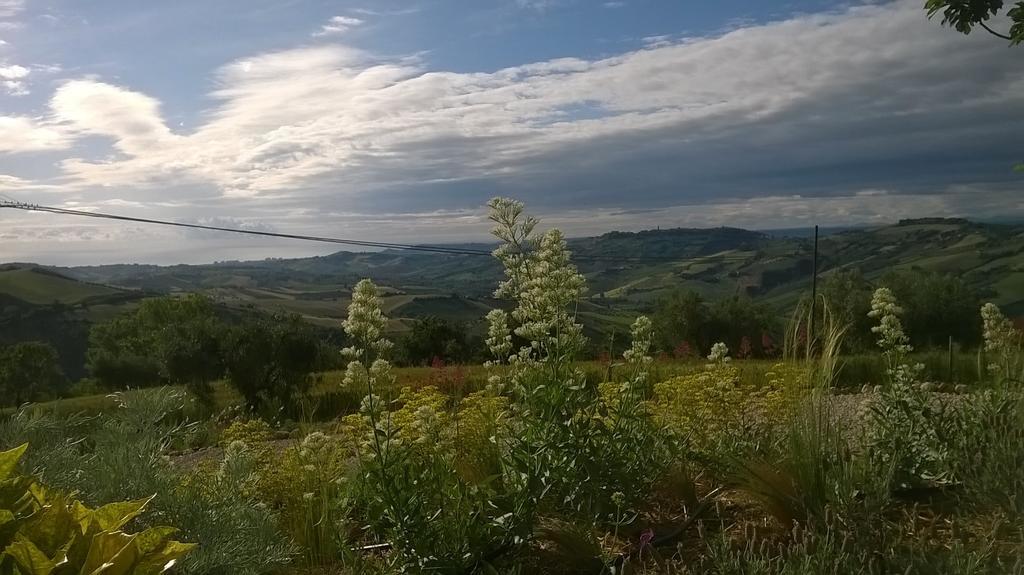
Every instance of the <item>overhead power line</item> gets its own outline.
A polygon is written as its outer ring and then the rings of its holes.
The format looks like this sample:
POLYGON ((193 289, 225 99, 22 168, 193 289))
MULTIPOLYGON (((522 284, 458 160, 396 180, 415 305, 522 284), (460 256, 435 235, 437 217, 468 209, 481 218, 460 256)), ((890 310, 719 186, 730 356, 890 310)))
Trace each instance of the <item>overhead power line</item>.
MULTIPOLYGON (((267 237, 338 244, 363 247, 400 250, 455 255, 492 257, 492 253, 488 251, 463 248, 372 241, 274 232, 162 220, 38 205, 15 201, 6 196, 0 196, 0 207, 65 215, 168 226, 267 237)), ((706 260, 710 262, 743 261, 749 260, 752 256, 726 255, 717 256, 709 255, 684 257, 664 256, 602 256, 573 254, 573 260, 621 262, 682 262, 688 260, 706 260)))

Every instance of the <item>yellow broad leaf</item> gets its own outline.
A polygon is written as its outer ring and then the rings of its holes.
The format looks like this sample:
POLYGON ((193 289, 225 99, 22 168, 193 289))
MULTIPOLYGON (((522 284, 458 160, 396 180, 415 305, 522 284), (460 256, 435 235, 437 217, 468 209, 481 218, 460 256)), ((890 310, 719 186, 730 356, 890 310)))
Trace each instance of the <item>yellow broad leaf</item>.
POLYGON ((8 478, 15 469, 21 458, 28 448, 28 444, 26 443, 7 451, 0 452, 0 480, 4 480, 8 478))
POLYGON ((140 514, 146 506, 155 496, 149 498, 125 502, 118 502, 105 505, 92 511, 90 515, 93 520, 97 523, 100 531, 112 531, 117 530, 124 526, 126 523, 140 514))
POLYGON ((131 572, 139 558, 138 546, 134 542, 136 536, 118 531, 114 532, 103 532, 92 537, 87 557, 79 571, 79 575, 126 575, 131 572))
POLYGON ((175 541, 170 541, 159 551, 148 554, 140 560, 135 569, 133 575, 159 575, 171 569, 177 562, 181 558, 195 548, 196 544, 188 544, 175 541))
POLYGON ((26 537, 19 535, 16 541, 7 547, 3 554, 12 558, 16 563, 21 572, 26 575, 50 575, 57 566, 55 562, 48 557, 26 537))
POLYGON ((52 556, 60 549, 66 546, 78 533, 78 525, 64 497, 55 497, 45 506, 27 520, 20 532, 28 538, 45 553, 52 556))
POLYGON ((137 534, 136 540, 140 553, 144 555, 155 551, 165 546, 167 539, 178 531, 176 528, 164 526, 157 526, 145 530, 137 534))

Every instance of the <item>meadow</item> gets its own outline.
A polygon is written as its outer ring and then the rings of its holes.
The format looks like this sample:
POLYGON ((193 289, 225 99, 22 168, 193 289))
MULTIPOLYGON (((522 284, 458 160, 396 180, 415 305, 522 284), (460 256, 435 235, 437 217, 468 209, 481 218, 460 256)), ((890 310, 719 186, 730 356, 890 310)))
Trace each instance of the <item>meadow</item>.
POLYGON ((874 292, 870 314, 878 352, 853 356, 839 354, 847 328, 823 305, 812 308, 817 328, 807 346, 791 346, 779 360, 740 360, 722 343, 706 357, 677 360, 652 358, 653 321, 637 316, 626 353, 600 362, 580 361, 586 341, 575 310, 587 283, 570 262, 564 239, 556 230, 540 235, 520 203, 498 199, 490 205, 505 276, 494 294, 511 305, 487 312, 488 364, 393 369, 382 293, 370 280, 355 284, 343 325, 349 339, 344 370, 322 372, 292 403, 251 410, 235 389, 219 381, 206 398, 172 386, 79 397, 5 411, 0 431, 0 497, 2 568, 19 573, 159 573, 167 569, 190 574, 349 573, 793 573, 1024 573, 1024 359, 1020 333, 993 304, 981 308, 985 342, 978 352, 917 353, 903 329, 900 303, 886 287, 874 292))

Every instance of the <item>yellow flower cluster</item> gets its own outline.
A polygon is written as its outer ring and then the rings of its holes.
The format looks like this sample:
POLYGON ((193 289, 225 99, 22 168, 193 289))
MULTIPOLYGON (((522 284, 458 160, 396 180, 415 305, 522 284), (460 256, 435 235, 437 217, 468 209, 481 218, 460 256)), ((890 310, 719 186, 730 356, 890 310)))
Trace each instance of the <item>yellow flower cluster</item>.
POLYGON ((724 439, 731 435, 769 431, 785 421, 793 408, 806 380, 806 369, 797 365, 777 364, 767 373, 763 384, 742 380, 738 366, 723 363, 708 365, 701 371, 672 378, 655 385, 649 411, 659 424, 689 441, 694 448, 701 450, 712 449, 724 439))
POLYGON ((261 419, 256 418, 248 420, 237 419, 230 424, 222 433, 221 438, 221 444, 226 446, 236 441, 241 441, 247 445, 254 447, 261 443, 268 441, 272 438, 272 431, 269 425, 261 419))

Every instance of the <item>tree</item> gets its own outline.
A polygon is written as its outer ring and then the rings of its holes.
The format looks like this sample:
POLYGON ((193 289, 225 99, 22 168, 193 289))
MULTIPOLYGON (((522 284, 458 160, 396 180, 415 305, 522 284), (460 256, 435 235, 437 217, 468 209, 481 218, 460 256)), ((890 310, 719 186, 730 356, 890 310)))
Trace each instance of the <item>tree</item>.
MULTIPOLYGON (((833 272, 824 277, 820 289, 821 298, 838 324, 847 328, 843 340, 843 347, 848 351, 871 351, 875 345, 875 339, 871 333, 872 321, 867 315, 871 307, 872 288, 858 269, 846 269, 833 272)), ((816 311, 820 319, 822 313, 820 309, 816 311)))
POLYGON ((297 316, 283 317, 276 316, 255 319, 229 329, 223 349, 223 359, 228 380, 244 398, 249 408, 254 409, 277 404, 283 407, 291 407, 295 398, 308 390, 310 383, 310 375, 317 365, 319 348, 318 341, 308 326, 297 316))
POLYGON ((959 278, 953 275, 915 270, 890 273, 882 279, 882 285, 890 288, 904 310, 902 317, 906 332, 916 347, 945 347, 950 336, 963 345, 973 345, 981 341, 981 323, 977 311, 981 306, 981 298, 959 278))
POLYGON ((654 326, 657 347, 663 351, 674 352, 684 341, 690 346, 697 346, 696 354, 707 347, 708 343, 705 331, 706 324, 708 320, 706 307, 700 295, 692 290, 677 289, 657 303, 654 318, 654 326))
POLYGON ((223 375, 220 348, 223 326, 210 299, 197 294, 184 297, 166 297, 144 300, 135 311, 94 327, 90 333, 90 347, 87 356, 90 373, 103 384, 115 388, 152 385, 163 382, 184 385, 201 397, 210 397, 210 382, 223 375))
POLYGON ((762 340, 762 334, 778 333, 777 321, 771 310, 763 304, 757 303, 745 296, 735 296, 716 301, 708 310, 708 319, 704 329, 710 342, 725 342, 730 349, 740 350, 743 339, 747 338, 751 343, 751 353, 756 356, 764 356, 764 350, 759 347, 754 347, 754 341, 760 344, 762 340))
POLYGON ((447 363, 455 363, 467 361, 472 354, 464 326, 433 316, 429 316, 414 323, 410 331, 400 339, 396 355, 405 363, 416 365, 427 365, 437 357, 447 363))
POLYGON ((995 30, 988 25, 988 21, 1002 11, 1004 6, 1004 0, 926 0, 925 7, 930 19, 941 11, 943 17, 942 24, 950 26, 964 34, 970 34, 975 26, 979 26, 991 35, 1010 42, 1010 45, 1017 45, 1024 41, 1024 0, 1017 1, 1005 14, 1011 22, 1011 26, 1006 33, 995 30))
POLYGON ((36 401, 61 389, 68 382, 59 366, 59 357, 53 346, 47 343, 37 342, 23 342, 0 349, 0 389, 8 400, 13 399, 13 405, 19 405, 24 401, 36 401))

